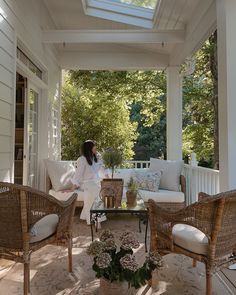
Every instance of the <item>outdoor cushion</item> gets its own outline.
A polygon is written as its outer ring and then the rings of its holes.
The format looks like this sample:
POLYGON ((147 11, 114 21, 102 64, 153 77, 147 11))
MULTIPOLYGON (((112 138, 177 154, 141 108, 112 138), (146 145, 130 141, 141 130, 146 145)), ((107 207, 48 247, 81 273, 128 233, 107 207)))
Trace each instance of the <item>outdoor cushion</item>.
POLYGON ((175 224, 172 231, 174 243, 179 246, 185 249, 194 253, 200 254, 207 255, 208 245, 208 240, 206 235, 198 229, 189 225, 183 224, 175 224))
POLYGON ((50 214, 37 221, 31 230, 31 234, 30 243, 33 243, 41 241, 45 239, 50 236, 56 232, 57 226, 59 219, 58 215, 54 214, 50 214))
POLYGON ((63 161, 56 161, 47 159, 45 162, 47 169, 48 174, 52 184, 53 190, 58 191, 71 188, 72 185, 71 180, 75 172, 75 168, 72 164, 71 162, 63 161))
POLYGON ((183 165, 183 161, 175 161, 163 160, 152 158, 150 158, 150 171, 161 171, 162 175, 160 183, 160 189, 164 189, 174 191, 179 191, 180 189, 180 177, 183 165))
POLYGON ((159 191, 157 192, 148 191, 144 190, 139 190, 140 195, 145 202, 148 202, 149 199, 153 199, 155 202, 164 203, 162 202, 173 203, 182 203, 186 200, 185 199, 184 193, 178 191, 178 192, 159 189, 159 191))
POLYGON ((131 176, 132 176, 134 181, 137 185, 139 189, 144 190, 155 192, 158 192, 161 178, 162 173, 159 171, 152 172, 147 169, 145 170, 140 169, 133 172, 132 172, 131 176))
POLYGON ((115 169, 114 176, 114 178, 122 178, 124 181, 124 186, 128 186, 127 185, 130 179, 131 174, 133 169, 115 169))
POLYGON ((69 199, 72 195, 73 193, 77 193, 77 201, 82 201, 84 200, 83 193, 85 193, 81 190, 76 190, 72 192, 64 192, 60 191, 50 190, 49 193, 51 195, 57 199, 61 201, 65 201, 69 199))

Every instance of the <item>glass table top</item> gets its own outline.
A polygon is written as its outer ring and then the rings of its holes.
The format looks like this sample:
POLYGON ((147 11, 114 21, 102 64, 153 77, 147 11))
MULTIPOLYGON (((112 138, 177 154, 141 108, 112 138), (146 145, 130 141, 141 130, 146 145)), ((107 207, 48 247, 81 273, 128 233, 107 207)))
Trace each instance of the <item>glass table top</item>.
POLYGON ((128 207, 126 203, 126 199, 122 199, 121 206, 122 207, 114 208, 105 208, 104 206, 104 202, 99 198, 95 200, 90 210, 91 213, 100 212, 114 213, 119 212, 147 212, 148 210, 145 205, 144 200, 140 197, 138 198, 137 199, 137 203, 135 207, 128 207))

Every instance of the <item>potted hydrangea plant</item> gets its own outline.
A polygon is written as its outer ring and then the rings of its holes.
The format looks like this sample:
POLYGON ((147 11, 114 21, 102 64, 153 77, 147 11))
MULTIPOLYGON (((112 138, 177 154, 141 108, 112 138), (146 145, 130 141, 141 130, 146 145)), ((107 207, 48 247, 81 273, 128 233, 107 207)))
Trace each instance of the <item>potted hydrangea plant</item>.
POLYGON ((120 246, 118 247, 113 234, 109 230, 105 230, 101 235, 99 241, 97 240, 91 243, 87 251, 88 254, 94 257, 93 264, 93 269, 96 273, 96 277, 100 278, 100 294, 105 295, 118 295, 127 294, 128 288, 133 288, 137 289, 144 285, 151 279, 153 271, 162 267, 163 263, 162 257, 157 252, 149 254, 141 267, 137 262, 132 249, 136 249, 141 245, 132 232, 124 232, 120 237, 120 246))

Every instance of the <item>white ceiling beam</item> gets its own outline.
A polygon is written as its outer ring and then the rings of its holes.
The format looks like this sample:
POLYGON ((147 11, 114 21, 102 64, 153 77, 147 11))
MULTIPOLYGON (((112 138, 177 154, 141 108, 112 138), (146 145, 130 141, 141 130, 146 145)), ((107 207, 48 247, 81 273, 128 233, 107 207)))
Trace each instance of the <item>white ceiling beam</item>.
POLYGON ((167 67, 169 62, 169 55, 164 54, 148 53, 122 53, 100 52, 83 52, 79 51, 75 52, 69 51, 61 51, 60 56, 60 64, 61 68, 66 69, 97 70, 152 70, 163 69, 167 67))
POLYGON ((185 31, 181 30, 171 31, 159 31, 159 32, 140 30, 47 30, 43 32, 43 42, 46 43, 109 43, 137 43, 141 44, 152 43, 183 43, 185 39, 185 31))

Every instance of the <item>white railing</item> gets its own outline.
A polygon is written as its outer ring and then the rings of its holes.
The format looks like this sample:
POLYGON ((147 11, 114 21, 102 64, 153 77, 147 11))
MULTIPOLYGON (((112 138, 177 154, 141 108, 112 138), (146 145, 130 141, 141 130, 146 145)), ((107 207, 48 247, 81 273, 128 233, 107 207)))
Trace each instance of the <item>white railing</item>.
MULTIPOLYGON (((138 169, 136 168, 149 168, 150 164, 150 161, 127 161, 124 163, 127 163, 127 167, 138 169)), ((126 167, 126 164, 125 165, 126 167)))
MULTIPOLYGON (((184 168, 182 172, 186 179, 186 199, 188 205, 197 201, 199 191, 200 192, 204 192, 211 195, 219 193, 219 171, 203 167, 184 164, 184 168)), ((124 167, 129 168, 149 168, 150 164, 150 161, 126 161, 124 167)), ((77 164, 76 161, 72 161, 72 164, 76 167, 77 164)))
POLYGON ((213 195, 219 193, 220 190, 219 185, 219 171, 217 170, 212 169, 198 166, 193 166, 185 164, 183 170, 183 174, 186 178, 186 182, 187 186, 186 191, 186 195, 188 204, 190 204, 196 201, 197 201, 199 191, 200 192, 204 192, 208 194, 213 195))

